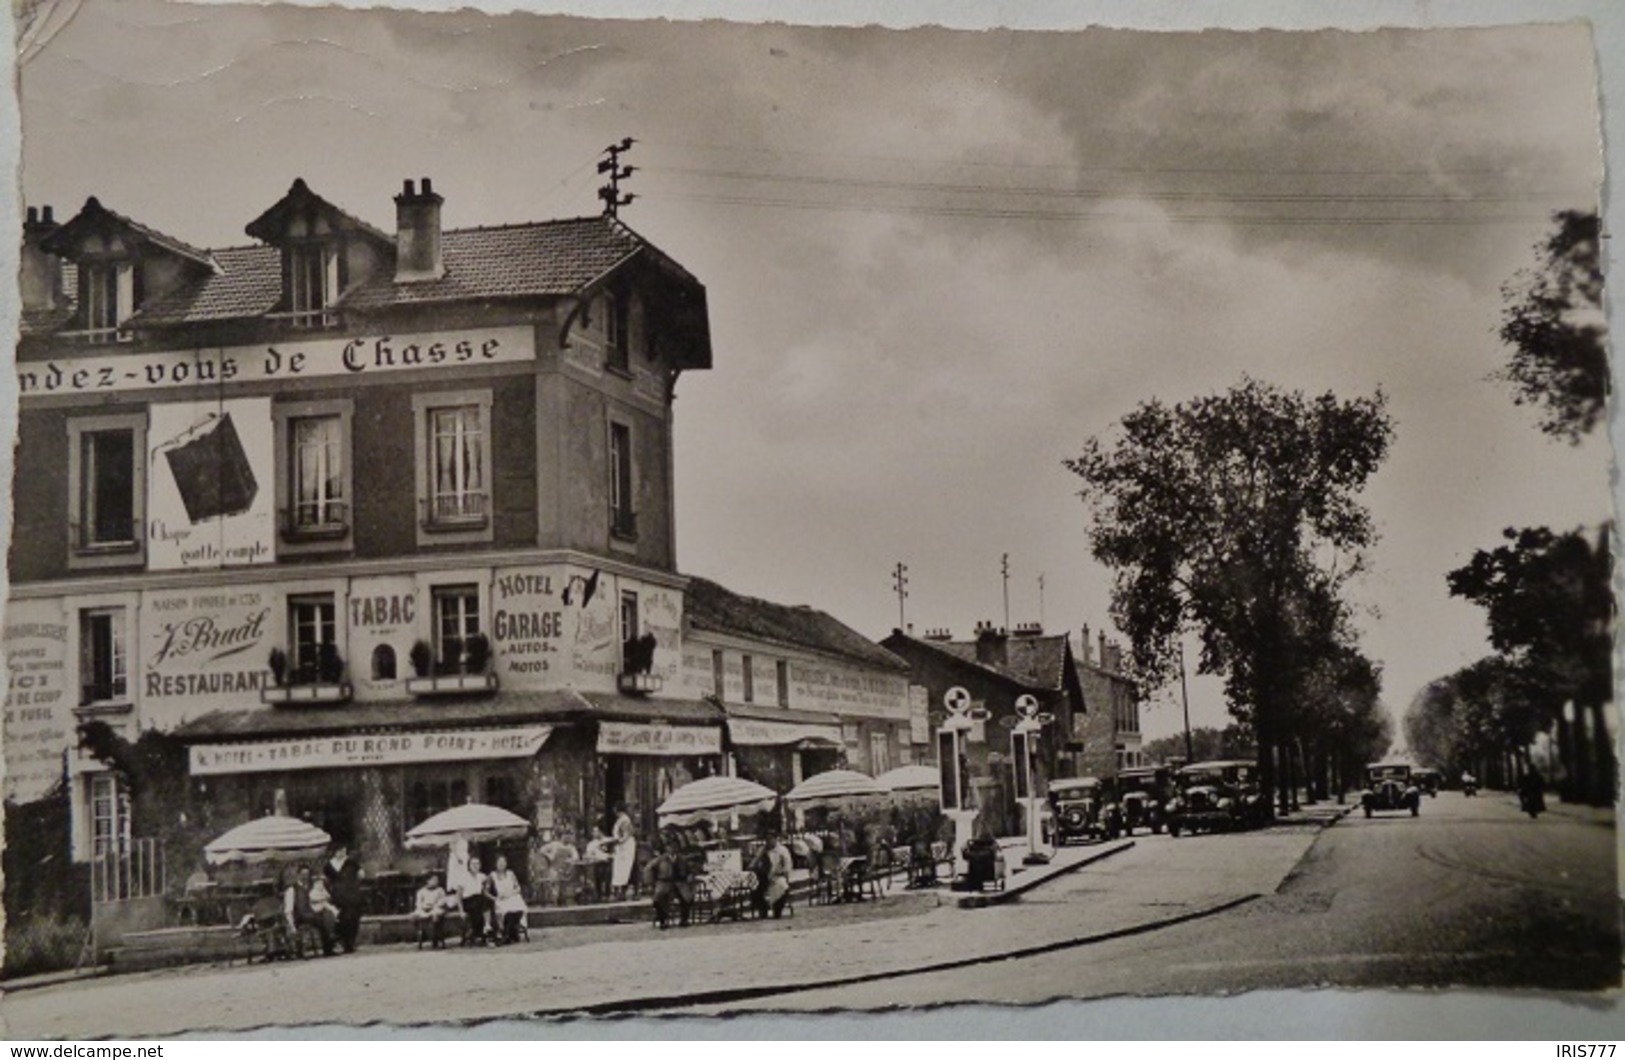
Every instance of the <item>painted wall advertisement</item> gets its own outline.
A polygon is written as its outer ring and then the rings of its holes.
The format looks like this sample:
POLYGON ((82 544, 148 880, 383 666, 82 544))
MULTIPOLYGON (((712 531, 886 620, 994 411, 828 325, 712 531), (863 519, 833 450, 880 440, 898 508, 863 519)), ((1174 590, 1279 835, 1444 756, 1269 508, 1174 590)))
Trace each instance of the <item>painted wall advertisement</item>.
POLYGON ((908 688, 909 722, 909 742, 913 744, 927 744, 931 742, 929 719, 929 691, 926 686, 910 684, 908 688))
POLYGON ((457 761, 528 757, 542 749, 553 729, 544 725, 467 731, 425 732, 323 737, 217 745, 196 745, 190 748, 190 773, 198 775, 457 761))
POLYGON ((274 562, 275 552, 274 434, 269 397, 221 401, 155 404, 150 408, 147 531, 148 568, 155 570, 204 569, 274 562))
POLYGON ((140 687, 143 723, 165 728, 214 710, 250 709, 261 705, 260 692, 268 679, 267 661, 270 647, 281 642, 280 623, 274 621, 273 598, 262 589, 222 587, 189 591, 156 591, 145 594, 142 601, 140 687))
POLYGON ((68 629, 59 603, 44 601, 14 601, 7 606, 3 631, 3 644, 8 682, 3 709, 3 736, 5 763, 4 798, 22 803, 43 797, 62 775, 63 751, 75 741, 72 707, 77 698, 69 695, 66 662, 68 629))
POLYGON ((404 680, 411 676, 410 650, 417 637, 418 600, 414 580, 409 576, 353 578, 348 599, 349 673, 356 698, 360 700, 398 697, 404 694, 404 680))
POLYGON ((561 686, 569 680, 566 670, 570 657, 566 645, 572 640, 582 601, 590 587, 596 604, 597 585, 585 586, 572 577, 568 567, 551 565, 496 570, 491 591, 492 622, 490 630, 495 670, 504 689, 538 689, 561 686))
POLYGON ((905 677, 888 675, 820 664, 792 661, 789 665, 791 704, 796 707, 842 714, 907 721, 909 717, 908 683, 905 677))

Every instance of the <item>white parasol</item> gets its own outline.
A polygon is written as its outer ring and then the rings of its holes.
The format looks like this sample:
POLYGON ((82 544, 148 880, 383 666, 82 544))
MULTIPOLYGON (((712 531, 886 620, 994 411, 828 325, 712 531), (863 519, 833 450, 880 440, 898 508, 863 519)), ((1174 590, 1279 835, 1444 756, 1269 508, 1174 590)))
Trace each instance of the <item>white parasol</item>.
POLYGON ((800 804, 800 808, 811 806, 832 806, 848 800, 887 795, 887 791, 868 775, 850 770, 832 770, 808 778, 789 792, 785 797, 787 802, 800 804))
POLYGON ((530 826, 525 819, 501 808, 479 803, 468 803, 442 812, 427 819, 406 833, 405 846, 410 849, 451 846, 457 840, 475 843, 521 838, 529 834, 530 826))
POLYGON ((233 828, 206 845, 203 853, 210 864, 300 860, 320 853, 331 843, 331 836, 319 827, 295 818, 284 816, 266 816, 233 828))
POLYGON ((926 791, 937 791, 940 787, 940 774, 937 769, 922 765, 909 765, 893 769, 877 777, 876 782, 882 787, 894 793, 926 791))
POLYGON ((694 781, 677 789, 656 809, 661 825, 687 826, 704 819, 716 819, 737 813, 771 811, 777 796, 773 791, 760 784, 738 777, 713 776, 694 781))

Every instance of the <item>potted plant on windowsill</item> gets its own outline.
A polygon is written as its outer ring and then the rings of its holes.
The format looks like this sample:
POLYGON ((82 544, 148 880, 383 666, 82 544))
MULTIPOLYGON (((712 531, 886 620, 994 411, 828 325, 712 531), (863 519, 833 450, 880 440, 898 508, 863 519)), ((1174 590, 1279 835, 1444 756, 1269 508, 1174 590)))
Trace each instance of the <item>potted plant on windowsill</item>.
POLYGON ((335 645, 323 642, 319 647, 314 665, 303 665, 290 672, 287 654, 281 648, 272 648, 268 662, 273 680, 261 689, 261 702, 274 705, 335 705, 349 702, 353 694, 352 686, 344 680, 345 665, 335 645))
POLYGON ((420 696, 463 695, 493 692, 497 687, 496 674, 488 672, 491 653, 490 643, 484 634, 476 633, 466 639, 448 638, 442 643, 442 655, 436 664, 427 644, 421 641, 414 645, 411 656, 415 676, 406 682, 407 692, 420 696))
POLYGON ((651 673, 658 641, 654 634, 647 631, 640 636, 626 643, 623 661, 623 672, 618 675, 617 686, 621 692, 641 695, 660 691, 663 686, 662 676, 651 673))

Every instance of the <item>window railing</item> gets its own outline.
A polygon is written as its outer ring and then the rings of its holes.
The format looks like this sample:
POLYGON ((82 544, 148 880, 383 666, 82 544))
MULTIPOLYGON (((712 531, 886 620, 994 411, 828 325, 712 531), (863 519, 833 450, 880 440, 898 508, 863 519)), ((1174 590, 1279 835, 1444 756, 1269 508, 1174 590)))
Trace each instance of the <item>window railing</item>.
POLYGON ((299 502, 281 511, 284 536, 289 538, 310 539, 341 537, 348 533, 350 528, 348 503, 341 501, 317 501, 313 502, 299 502))
POLYGON ((619 540, 628 541, 637 541, 637 512, 623 507, 612 507, 610 511, 610 529, 612 536, 619 540))
POLYGON ((275 321, 283 321, 293 327, 311 329, 336 327, 340 323, 338 312, 330 308, 267 313, 265 318, 275 321))
POLYGON ((81 706, 122 703, 129 699, 127 678, 98 679, 84 684, 81 689, 81 706))
POLYGON ((133 335, 118 326, 64 330, 57 332, 55 338, 90 344, 127 343, 133 341, 133 335))
POLYGON ((137 551, 140 543, 141 524, 139 520, 131 519, 128 537, 102 537, 98 535, 99 527, 93 524, 70 522, 70 534, 75 550, 81 552, 104 552, 137 551))
POLYGON ((426 529, 443 528, 464 528, 484 525, 488 518, 489 501, 488 494, 482 490, 462 493, 437 494, 421 502, 423 513, 423 525, 426 529))

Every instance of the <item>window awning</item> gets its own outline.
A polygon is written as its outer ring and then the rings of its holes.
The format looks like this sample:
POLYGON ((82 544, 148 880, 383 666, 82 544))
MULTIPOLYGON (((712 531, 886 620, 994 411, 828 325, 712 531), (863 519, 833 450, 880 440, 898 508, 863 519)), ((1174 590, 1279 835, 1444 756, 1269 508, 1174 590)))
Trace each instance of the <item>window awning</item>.
POLYGON ((529 757, 543 748, 554 727, 549 725, 529 725, 489 729, 471 729, 321 736, 289 739, 193 745, 190 749, 190 773, 195 776, 259 772, 529 757))
POLYGON ((784 708, 776 709, 727 704, 729 734, 733 744, 741 746, 774 746, 805 745, 825 747, 843 747, 843 736, 839 718, 835 715, 784 708))

